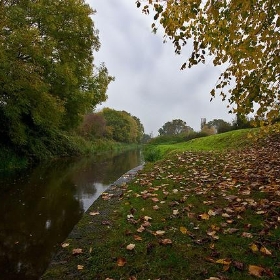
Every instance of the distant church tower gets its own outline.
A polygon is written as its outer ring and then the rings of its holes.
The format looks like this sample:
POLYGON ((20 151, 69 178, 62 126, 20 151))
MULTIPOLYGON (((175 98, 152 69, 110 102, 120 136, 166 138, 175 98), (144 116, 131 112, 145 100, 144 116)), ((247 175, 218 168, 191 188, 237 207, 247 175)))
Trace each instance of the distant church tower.
POLYGON ((206 118, 201 118, 201 131, 206 124, 206 118))

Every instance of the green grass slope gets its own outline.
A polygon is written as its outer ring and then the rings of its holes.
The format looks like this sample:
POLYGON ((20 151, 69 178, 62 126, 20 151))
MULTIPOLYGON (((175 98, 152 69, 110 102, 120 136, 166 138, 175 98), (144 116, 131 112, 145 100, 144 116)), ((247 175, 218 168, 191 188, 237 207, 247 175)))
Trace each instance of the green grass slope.
POLYGON ((52 268, 48 271, 43 279, 116 279, 140 280, 144 279, 177 280, 235 280, 280 279, 280 161, 280 134, 262 138, 261 142, 245 138, 246 130, 214 136, 176 145, 172 153, 166 154, 167 149, 163 149, 165 157, 153 164, 147 164, 131 183, 122 185, 122 194, 118 195, 103 194, 97 204, 93 204, 77 227, 83 234, 80 239, 70 238, 65 241, 68 246, 62 249, 62 258, 58 258, 52 268), (90 230, 85 230, 88 226, 102 229, 98 237, 90 230), (80 248, 80 253, 72 250, 80 248))

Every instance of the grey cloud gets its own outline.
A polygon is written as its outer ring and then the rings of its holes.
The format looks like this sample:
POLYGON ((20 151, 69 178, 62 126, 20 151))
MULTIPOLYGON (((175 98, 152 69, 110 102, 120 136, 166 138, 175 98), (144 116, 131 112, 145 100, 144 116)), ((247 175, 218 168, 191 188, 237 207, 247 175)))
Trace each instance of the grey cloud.
POLYGON ((119 110, 125 110, 139 118, 145 127, 145 132, 157 134, 158 129, 166 122, 176 118, 180 118, 193 128, 199 130, 201 117, 206 117, 208 121, 218 117, 228 121, 232 120, 233 116, 227 114, 226 103, 220 101, 219 96, 210 103, 210 91, 215 85, 221 70, 210 65, 210 63, 181 71, 180 67, 188 57, 189 49, 184 50, 183 55, 175 55, 172 43, 162 44, 163 39, 160 34, 153 35, 150 27, 152 19, 142 14, 140 10, 136 8, 134 1, 126 0, 87 0, 92 8, 97 10, 97 14, 93 16, 96 28, 100 31, 101 50, 95 54, 95 63, 104 61, 111 75, 115 76, 116 80, 109 86, 108 99, 101 107, 109 107, 119 110))

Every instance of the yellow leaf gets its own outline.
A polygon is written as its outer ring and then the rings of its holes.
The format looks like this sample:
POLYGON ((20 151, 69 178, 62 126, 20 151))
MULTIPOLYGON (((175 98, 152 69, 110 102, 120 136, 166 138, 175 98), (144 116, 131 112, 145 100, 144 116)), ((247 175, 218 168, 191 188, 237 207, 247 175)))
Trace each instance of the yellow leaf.
POLYGON ((250 248, 252 251, 253 252, 257 252, 259 250, 256 244, 253 243, 250 247, 250 248))
POLYGON ((65 248, 69 246, 71 244, 67 243, 63 243, 62 245, 61 243, 62 248, 65 248))
POLYGON ((209 220, 209 215, 206 213, 202 213, 204 214, 198 215, 200 216, 202 220, 209 220))
POLYGON ((249 265, 249 274, 257 277, 261 277, 263 273, 266 270, 262 267, 261 267, 253 265, 249 265))
POLYGON ((180 230, 182 234, 187 234, 188 232, 187 228, 183 227, 180 227, 180 230))
POLYGON ((227 259, 218 259, 216 262, 216 263, 225 265, 229 265, 231 262, 231 260, 227 259))
POLYGON ((82 265, 77 265, 77 269, 79 270, 83 270, 84 268, 84 266, 82 265))
POLYGON ((269 251, 266 247, 262 246, 260 250, 260 252, 261 252, 266 255, 272 255, 271 251, 269 251))

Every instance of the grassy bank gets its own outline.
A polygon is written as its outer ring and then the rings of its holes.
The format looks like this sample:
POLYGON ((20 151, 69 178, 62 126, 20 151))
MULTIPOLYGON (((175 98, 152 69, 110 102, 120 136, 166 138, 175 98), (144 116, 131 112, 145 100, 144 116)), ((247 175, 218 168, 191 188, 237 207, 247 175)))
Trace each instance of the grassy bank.
MULTIPOLYGON (((94 203, 74 230, 75 234, 68 237, 43 279, 162 279, 221 280, 276 279, 280 278, 280 226, 280 180, 280 134, 255 142, 245 137, 244 131, 234 133, 194 140, 192 144, 188 143, 176 144, 173 151, 156 163, 147 165, 131 183, 111 188, 111 193, 105 193, 94 203)), ((168 151, 162 146, 164 153, 168 151)))
POLYGON ((239 149, 247 145, 252 143, 256 137, 259 131, 258 129, 244 129, 242 130, 237 130, 228 132, 190 140, 188 141, 172 144, 163 142, 159 142, 156 144, 147 145, 144 149, 144 154, 145 160, 150 162, 154 162, 163 158, 167 154, 171 152, 182 152, 187 150, 190 151, 221 151, 231 149, 239 149))

